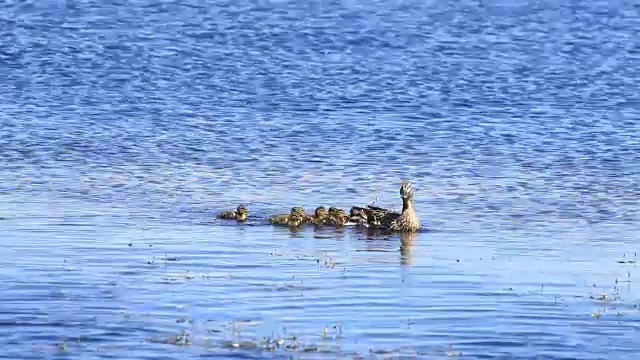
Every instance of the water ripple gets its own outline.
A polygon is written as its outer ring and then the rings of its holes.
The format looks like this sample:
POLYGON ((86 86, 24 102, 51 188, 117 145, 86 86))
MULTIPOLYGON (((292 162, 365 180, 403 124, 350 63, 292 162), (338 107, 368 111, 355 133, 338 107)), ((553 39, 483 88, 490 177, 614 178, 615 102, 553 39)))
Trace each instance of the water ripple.
POLYGON ((0 5, 0 76, 0 207, 1 269, 0 322, 4 355, 11 358, 100 357, 143 359, 195 357, 337 359, 400 357, 443 358, 461 355, 467 358, 632 359, 637 349, 638 292, 635 288, 640 186, 639 63, 638 7, 621 1, 525 2, 361 1, 290 2, 106 1, 84 0, 57 4, 32 1, 8 1, 0 5), (409 177, 416 191, 416 210, 428 230, 411 237, 376 238, 352 229, 291 231, 263 225, 262 219, 300 204, 310 211, 317 205, 346 207, 373 202, 399 209, 398 182, 409 177), (240 204, 249 204, 251 219, 244 225, 214 219, 215 212, 240 204))

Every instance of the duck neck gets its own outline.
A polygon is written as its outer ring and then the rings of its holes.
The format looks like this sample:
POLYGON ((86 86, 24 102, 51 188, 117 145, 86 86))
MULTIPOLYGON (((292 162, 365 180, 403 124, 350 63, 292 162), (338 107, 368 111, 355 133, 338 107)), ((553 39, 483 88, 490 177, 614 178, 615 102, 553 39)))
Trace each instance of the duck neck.
POLYGON ((409 211, 413 211, 412 199, 410 197, 408 198, 402 198, 403 205, 402 210, 402 212, 409 211))

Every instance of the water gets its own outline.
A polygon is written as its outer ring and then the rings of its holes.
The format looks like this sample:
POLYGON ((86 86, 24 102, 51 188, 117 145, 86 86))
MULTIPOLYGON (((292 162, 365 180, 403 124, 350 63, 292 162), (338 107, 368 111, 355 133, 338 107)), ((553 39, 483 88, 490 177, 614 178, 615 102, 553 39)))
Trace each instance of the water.
POLYGON ((250 2, 77 0, 73 1, 5 1, 0 7, 0 218, 0 313, 2 358, 284 358, 307 359, 450 358, 636 359, 640 352, 640 318, 637 261, 640 205, 640 67, 640 7, 624 1, 434 1, 250 2), (398 187, 401 179, 410 178, 416 191, 416 210, 427 230, 414 236, 370 237, 351 229, 292 232, 262 224, 262 218, 299 204, 310 210, 319 204, 347 207, 376 200, 384 206, 399 208, 398 187), (213 219, 215 212, 247 202, 252 218, 245 226, 213 219), (263 341, 264 336, 280 340, 279 346, 263 341))

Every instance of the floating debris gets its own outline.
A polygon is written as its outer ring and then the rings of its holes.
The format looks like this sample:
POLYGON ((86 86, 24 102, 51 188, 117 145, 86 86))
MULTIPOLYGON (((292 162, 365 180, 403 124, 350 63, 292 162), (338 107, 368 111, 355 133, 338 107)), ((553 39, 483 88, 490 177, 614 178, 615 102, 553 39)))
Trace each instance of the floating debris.
POLYGON ((608 301, 612 300, 611 296, 605 292, 602 292, 596 295, 591 295, 588 297, 595 300, 604 301, 608 301))
POLYGON ((179 257, 175 256, 167 256, 159 258, 160 260, 169 261, 179 261, 180 259, 179 257))
POLYGON ((183 279, 190 280, 194 279, 196 277, 189 271, 187 271, 183 273, 169 274, 162 276, 162 279, 168 281, 175 281, 183 279))
POLYGON ((176 319, 176 323, 180 324, 182 323, 186 323, 193 324, 193 321, 194 320, 183 317, 181 318, 176 319))
POLYGON ((184 329, 181 333, 164 338, 155 338, 149 339, 149 342, 154 343, 159 343, 183 346, 192 345, 192 338, 191 333, 184 329))
POLYGON ((224 278, 232 278, 233 276, 232 274, 228 273, 216 273, 210 272, 212 273, 200 273, 200 277, 204 279, 224 278))

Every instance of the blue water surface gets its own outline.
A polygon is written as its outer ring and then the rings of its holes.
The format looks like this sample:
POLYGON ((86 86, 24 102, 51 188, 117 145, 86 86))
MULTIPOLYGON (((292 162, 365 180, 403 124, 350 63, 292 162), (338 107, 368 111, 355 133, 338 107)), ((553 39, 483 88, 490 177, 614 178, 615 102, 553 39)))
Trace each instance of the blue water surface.
POLYGON ((206 358, 301 359, 421 359, 461 357, 474 359, 638 359, 640 355, 640 294, 636 264, 640 230, 640 7, 632 1, 464 1, 295 1, 7 0, 0 7, 0 357, 15 359, 167 359, 206 358), (400 180, 410 178, 416 193, 415 208, 426 230, 412 235, 373 237, 353 229, 282 229, 263 224, 263 218, 298 205, 310 210, 319 205, 345 207, 372 202, 398 210, 400 180), (247 225, 214 219, 216 211, 247 203, 252 215, 247 225))

